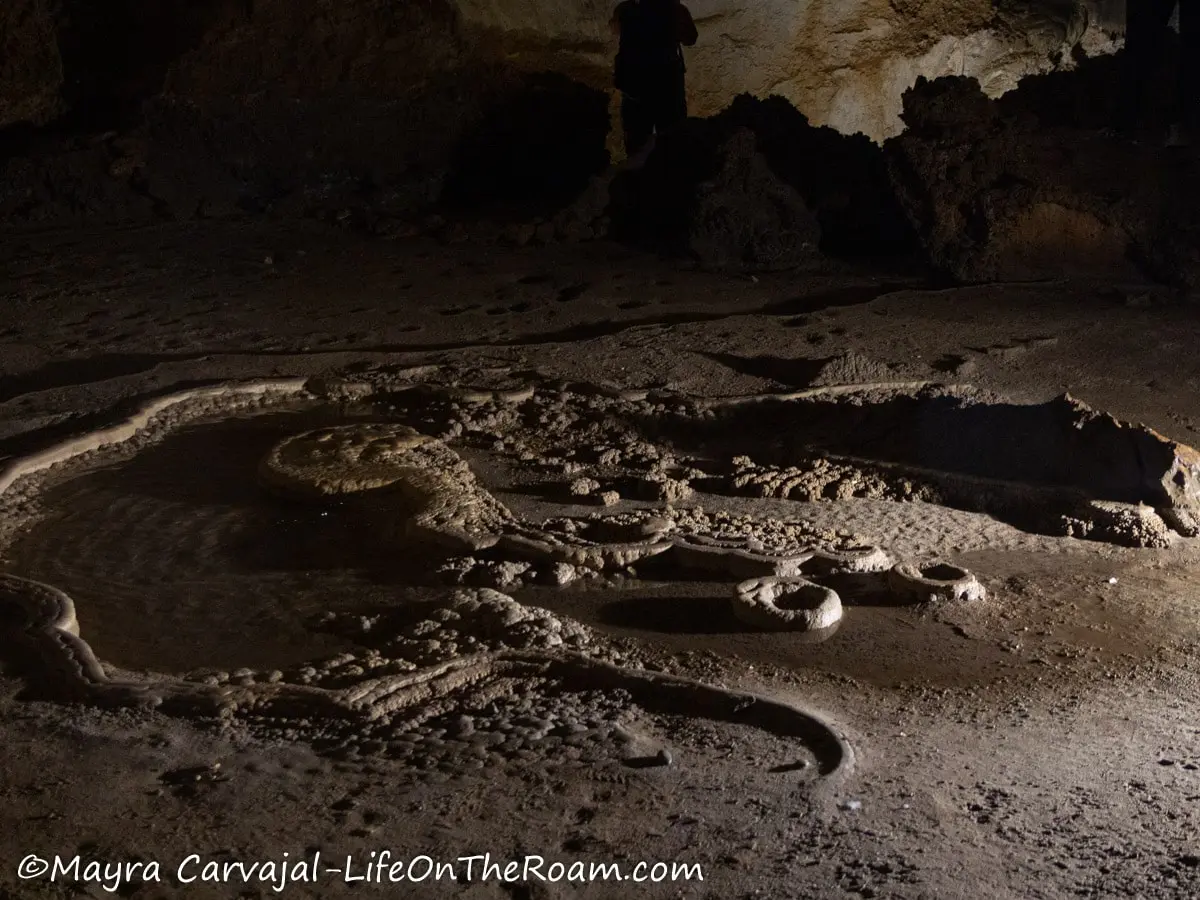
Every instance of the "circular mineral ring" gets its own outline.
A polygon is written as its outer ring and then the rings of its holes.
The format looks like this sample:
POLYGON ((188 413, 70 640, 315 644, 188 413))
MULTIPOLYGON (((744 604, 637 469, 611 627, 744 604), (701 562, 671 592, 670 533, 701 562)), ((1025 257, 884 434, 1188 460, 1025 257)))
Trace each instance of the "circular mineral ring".
POLYGON ((983 599, 986 593, 984 587, 973 574, 964 568, 942 563, 921 567, 910 564, 896 565, 888 574, 889 589, 900 599, 908 602, 973 601, 983 599))
POLYGON ((779 631, 813 631, 832 627, 842 619, 843 609, 839 595, 834 591, 801 577, 771 576, 744 581, 737 585, 733 606, 734 615, 744 623, 763 629, 779 631), (786 598, 791 601, 781 605, 786 598))

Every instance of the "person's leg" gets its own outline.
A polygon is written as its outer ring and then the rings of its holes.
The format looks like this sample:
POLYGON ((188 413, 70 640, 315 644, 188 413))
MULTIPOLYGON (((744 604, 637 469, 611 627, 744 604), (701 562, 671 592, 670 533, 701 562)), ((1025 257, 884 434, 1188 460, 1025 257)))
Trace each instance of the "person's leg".
POLYGON ((626 94, 622 96, 621 111, 622 124, 626 157, 632 159, 643 149, 648 142, 654 130, 653 106, 644 100, 626 94))
POLYGON ((662 132, 686 120, 688 114, 684 74, 681 72, 661 82, 655 98, 654 122, 657 132, 662 132))
POLYGON ((665 100, 665 119, 667 127, 686 120, 688 116, 688 109, 685 76, 681 71, 670 83, 668 96, 665 100))

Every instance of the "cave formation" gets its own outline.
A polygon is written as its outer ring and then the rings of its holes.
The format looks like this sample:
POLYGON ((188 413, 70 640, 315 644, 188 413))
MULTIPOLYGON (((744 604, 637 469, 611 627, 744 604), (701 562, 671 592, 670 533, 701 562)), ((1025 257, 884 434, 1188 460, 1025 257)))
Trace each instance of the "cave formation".
MULTIPOLYGON (((691 0, 699 41, 685 49, 688 116, 627 159, 608 4, 589 0, 7 0, 0 8, 0 734, 6 773, 0 897, 42 896, 32 852, 103 861, 257 858, 321 851, 363 865, 384 846, 448 860, 473 852, 607 863, 640 859, 696 863, 706 883, 644 885, 645 897, 1200 897, 1195 778, 1200 751, 1190 700, 1200 653, 1195 584, 1200 565, 1200 317, 1200 156, 1181 130, 1178 72, 1189 64, 1186 18, 1161 29, 1138 95, 1120 0, 691 0)), ((506 884, 428 885, 431 896, 544 898, 617 894, 519 877, 506 884)), ((125 879, 125 896, 190 897, 187 886, 125 879)), ((82 862, 64 881, 101 890, 82 862)))
POLYGON ((1191 231, 1188 197, 1134 174, 1159 165, 1138 148, 1088 140, 1121 116, 1123 8, 1114 2, 882 3, 697 7, 696 16, 708 37, 689 52, 688 94, 693 132, 666 139, 643 176, 611 174, 620 154, 605 11, 594 5, 360 2, 334 7, 270 3, 141 4, 132 0, 107 5, 23 0, 7 7, 0 110, 6 186, 0 219, 16 227, 88 222, 126 223, 268 214, 333 220, 373 232, 404 231, 434 216, 504 221, 520 240, 611 238, 700 259, 714 269, 770 270, 793 267, 813 248, 840 256, 913 254, 956 279, 1029 278, 1063 260, 1082 269, 1104 268, 1115 255, 1169 282, 1188 283, 1192 261, 1175 234, 1191 231), (742 151, 727 143, 738 126, 755 134, 742 151), (1050 144, 1042 153, 1011 151, 1029 142, 1050 144), (964 79, 947 101, 945 78, 964 79), (1050 148, 1074 144, 1070 161, 1050 148), (1115 193, 1106 182, 1133 177, 1115 193))

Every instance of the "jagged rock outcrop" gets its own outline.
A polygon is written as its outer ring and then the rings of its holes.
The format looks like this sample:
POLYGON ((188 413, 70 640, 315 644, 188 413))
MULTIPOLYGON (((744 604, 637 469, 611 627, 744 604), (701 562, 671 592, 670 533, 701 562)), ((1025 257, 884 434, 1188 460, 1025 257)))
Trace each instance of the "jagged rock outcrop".
MULTIPOLYGON (((1162 148, 1161 142, 1132 140, 1116 132, 1058 123, 1083 118, 1076 105, 1058 102, 1039 84, 1028 107, 1021 103, 1024 88, 998 102, 986 98, 972 79, 951 78, 920 83, 905 96, 906 133, 887 142, 885 150, 898 195, 931 262, 952 276, 963 281, 1036 279, 1080 272, 1096 274, 1128 273, 1135 264, 1164 280, 1194 286, 1200 277, 1194 241, 1200 222, 1200 175, 1194 155, 1162 148)), ((1120 81, 1109 84, 1108 95, 1120 93, 1120 81)), ((1107 71, 1118 75, 1119 67, 1105 66, 1107 71)))
POLYGON ((110 135, 91 138, 75 138, 64 141, 34 140, 24 145, 24 152, 0 159, 0 224, 31 226, 110 223, 152 220, 156 214, 156 202, 137 189, 136 178, 131 182, 131 172, 126 169, 127 149, 120 140, 110 135))
MULTIPOLYGON (((765 0, 752 4, 731 0, 692 2, 700 33, 700 42, 688 53, 690 102, 695 115, 710 116, 724 108, 734 94, 780 95, 792 102, 816 123, 881 140, 900 131, 900 96, 917 78, 959 74, 977 77, 993 97, 1013 88, 1023 76, 1073 66, 1073 51, 1081 49, 1093 55, 1114 50, 1113 35, 1123 20, 1123 6, 1113 0, 849 0, 837 3, 796 3, 791 0, 765 0)), ((500 34, 524 33, 563 48, 582 63, 608 66, 607 18, 616 0, 585 0, 561 4, 550 0, 459 0, 457 7, 465 24, 500 34)))
POLYGON ((771 271, 793 268, 812 258, 820 244, 820 226, 798 192, 773 172, 758 149, 754 131, 715 120, 691 120, 679 129, 661 137, 643 167, 620 176, 612 185, 614 234, 622 239, 662 251, 693 256, 706 268, 717 271, 771 271))
MULTIPOLYGON (((11 0, 0 13, 0 125, 70 125, 72 136, 118 131, 120 139, 88 152, 103 184, 55 180, 60 169, 82 170, 76 146, 38 147, 39 156, 6 169, 8 223, 17 225, 75 219, 93 208, 95 196, 128 195, 116 208, 182 218, 264 211, 322 216, 372 227, 378 219, 420 216, 440 200, 464 208, 550 217, 603 168, 610 131, 612 39, 607 26, 613 0, 417 0, 400 3, 389 0, 109 0, 11 0)), ((851 0, 836 4, 694 0, 701 41, 688 55, 691 112, 714 116, 740 93, 758 97, 778 95, 805 114, 802 127, 768 121, 784 107, 738 107, 723 127, 750 126, 772 171, 799 192, 821 220, 826 239, 850 232, 852 219, 870 231, 871 205, 862 199, 883 182, 872 175, 861 188, 838 175, 818 203, 802 182, 821 182, 823 171, 841 166, 840 151, 866 152, 836 140, 835 131, 881 139, 900 130, 900 94, 920 75, 975 74, 990 96, 1002 93, 1027 74, 1074 67, 1077 54, 1110 51, 1117 22, 1110 0, 851 0), (806 128, 813 152, 796 153, 797 135, 806 128), (818 135, 809 124, 834 126, 828 135, 818 135)), ((28 153, 27 145, 6 148, 5 158, 28 153)))
POLYGON ((678 130, 661 136, 643 167, 619 175, 612 184, 610 214, 614 237, 669 252, 691 254, 707 267, 748 271, 793 268, 810 258, 815 250, 839 255, 899 253, 914 248, 912 232, 894 198, 881 148, 862 135, 845 136, 827 127, 815 127, 785 99, 776 96, 762 101, 743 94, 715 118, 691 120, 678 130))
POLYGON ((773 173, 757 149, 755 133, 746 128, 736 128, 719 142, 700 151, 701 157, 686 159, 698 150, 692 142, 693 133, 706 129, 707 123, 665 138, 631 188, 635 199, 624 211, 625 220, 639 229, 639 239, 671 250, 688 252, 709 270, 751 272, 791 269, 814 257, 820 242, 820 226, 800 195, 773 173))
POLYGON ((828 126, 816 126, 785 98, 774 96, 761 100, 745 94, 736 97, 730 106, 716 117, 722 128, 747 127, 757 135, 759 149, 775 174, 797 190, 816 214, 822 230, 822 250, 835 254, 862 254, 883 255, 906 252, 914 246, 910 228, 894 198, 888 168, 878 145, 862 134, 845 135, 828 126))
MULTIPOLYGON (((0 126, 16 121, 44 122, 66 103, 134 105, 161 92, 205 105, 268 90, 286 97, 368 95, 390 99, 410 92, 432 75, 458 69, 472 59, 506 59, 521 69, 555 71, 597 87, 608 87, 613 48, 607 25, 615 0, 421 0, 399 4, 385 0, 260 0, 252 4, 223 0, 113 0, 101 5, 82 0, 11 0, 0 15, 4 43, 0 61, 0 126)), ((834 5, 772 0, 754 4, 713 0, 694 4, 702 40, 689 54, 691 102, 696 115, 714 115, 738 93, 785 96, 818 123, 880 139, 899 131, 899 96, 918 76, 965 75, 977 78, 991 97, 1010 89, 1025 75, 1073 66, 1073 52, 1110 52, 1122 19, 1121 0, 852 0, 834 5)))
POLYGON ((756 147, 756 135, 748 129, 739 128, 719 147, 719 170, 714 177, 698 185, 688 233, 688 243, 692 252, 711 269, 741 271, 790 269, 804 263, 816 253, 820 238, 820 226, 796 190, 776 177, 756 147))

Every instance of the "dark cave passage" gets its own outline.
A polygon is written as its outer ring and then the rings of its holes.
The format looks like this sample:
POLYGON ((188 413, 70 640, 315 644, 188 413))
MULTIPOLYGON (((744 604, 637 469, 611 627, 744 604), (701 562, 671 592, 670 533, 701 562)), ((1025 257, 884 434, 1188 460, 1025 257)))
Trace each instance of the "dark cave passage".
POLYGON ((609 161, 606 141, 610 127, 607 94, 555 73, 540 73, 529 77, 464 133, 456 145, 440 199, 452 210, 463 212, 539 215, 552 214, 571 202, 586 186, 588 179, 604 170, 609 161))
POLYGON ((87 131, 129 128, 139 121, 144 103, 162 92, 169 67, 185 53, 194 48, 225 11, 235 5, 235 0, 198 0, 186 3, 156 2, 152 0, 63 0, 58 31, 58 46, 63 68, 63 92, 72 127, 87 131))

